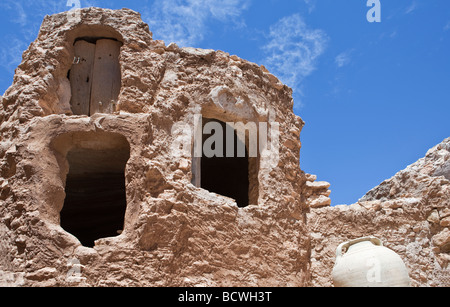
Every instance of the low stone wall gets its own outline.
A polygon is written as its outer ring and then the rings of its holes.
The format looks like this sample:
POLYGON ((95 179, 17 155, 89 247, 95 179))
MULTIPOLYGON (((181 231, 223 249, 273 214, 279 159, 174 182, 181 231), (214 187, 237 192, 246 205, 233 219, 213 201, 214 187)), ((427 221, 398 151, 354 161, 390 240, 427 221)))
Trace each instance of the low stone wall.
POLYGON ((350 206, 311 208, 307 216, 307 223, 312 237, 311 246, 311 286, 333 286, 331 274, 334 265, 336 249, 338 245, 349 240, 367 236, 374 236, 382 240, 385 246, 395 251, 401 256, 409 270, 412 281, 412 286, 432 286, 437 287, 450 286, 450 181, 444 176, 435 176, 437 170, 441 170, 450 160, 450 138, 430 150, 425 157, 376 187, 357 203, 350 206))

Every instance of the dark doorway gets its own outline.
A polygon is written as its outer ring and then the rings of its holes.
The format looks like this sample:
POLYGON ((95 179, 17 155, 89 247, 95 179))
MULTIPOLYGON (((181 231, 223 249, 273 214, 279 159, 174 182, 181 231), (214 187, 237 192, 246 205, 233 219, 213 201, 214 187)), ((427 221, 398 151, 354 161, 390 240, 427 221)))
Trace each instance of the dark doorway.
MULTIPOLYGON (((227 124, 221 121, 203 118, 203 129, 209 123, 214 122, 220 125, 222 132, 222 141, 223 147, 218 150, 222 153, 212 157, 206 157, 204 150, 201 160, 201 188, 205 189, 211 192, 235 199, 239 207, 243 208, 249 206, 249 159, 247 149, 244 157, 239 157, 238 152, 239 145, 243 144, 238 138, 234 129, 234 153, 233 157, 226 156, 228 151, 226 139, 227 129, 227 124)), ((212 135, 203 133, 203 144, 218 131, 212 131, 212 135)), ((215 151, 219 145, 216 143, 212 146, 215 151)))
POLYGON ((85 247, 93 247, 99 238, 114 237, 120 234, 124 227, 125 210, 127 206, 125 180, 125 167, 130 155, 128 144, 113 149, 109 148, 102 149, 101 143, 98 139, 95 148, 74 148, 68 152, 67 157, 70 169, 67 176, 65 189, 66 195, 63 209, 60 214, 61 218, 61 227, 78 238, 85 247))

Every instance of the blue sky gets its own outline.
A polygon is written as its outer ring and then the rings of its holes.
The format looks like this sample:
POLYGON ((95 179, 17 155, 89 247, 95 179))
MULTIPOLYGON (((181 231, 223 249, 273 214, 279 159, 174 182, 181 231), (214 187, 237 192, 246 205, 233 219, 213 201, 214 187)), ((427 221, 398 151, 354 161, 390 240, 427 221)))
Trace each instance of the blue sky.
MULTIPOLYGON (((185 46, 219 49, 263 65, 294 89, 295 111, 307 123, 302 133, 301 168, 309 173, 317 174, 319 179, 331 182, 333 205, 354 203, 369 190, 425 155, 426 151, 450 135, 450 8, 448 0, 381 0, 381 23, 368 23, 366 16, 369 9, 365 0, 129 0, 80 0, 81 7, 95 6, 116 9, 125 7, 138 11, 150 26, 155 38, 185 46)), ((0 92, 4 92, 11 84, 14 70, 21 61, 21 54, 37 36, 38 30, 44 16, 68 10, 67 0, 1 0, 0 5, 0 28, 3 43, 0 47, 0 92)))

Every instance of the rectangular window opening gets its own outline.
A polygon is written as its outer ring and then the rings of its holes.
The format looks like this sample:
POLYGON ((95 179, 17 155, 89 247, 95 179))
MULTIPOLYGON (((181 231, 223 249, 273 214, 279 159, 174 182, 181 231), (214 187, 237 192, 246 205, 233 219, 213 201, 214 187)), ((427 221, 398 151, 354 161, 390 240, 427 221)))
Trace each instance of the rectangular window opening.
POLYGON ((240 208, 244 208, 250 205, 257 205, 259 193, 258 176, 259 157, 249 157, 248 140, 248 135, 245 140, 239 139, 236 130, 227 123, 214 119, 203 118, 202 123, 202 158, 196 158, 193 164, 195 181, 197 186, 214 193, 234 199, 240 208), (242 149, 246 149, 244 153, 242 149))

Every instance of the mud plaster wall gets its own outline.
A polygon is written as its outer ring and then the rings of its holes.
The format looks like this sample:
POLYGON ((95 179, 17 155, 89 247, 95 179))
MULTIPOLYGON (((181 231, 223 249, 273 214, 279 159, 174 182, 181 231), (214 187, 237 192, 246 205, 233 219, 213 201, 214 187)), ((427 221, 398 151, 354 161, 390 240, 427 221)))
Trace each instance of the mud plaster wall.
POLYGON ((181 285, 234 286, 302 286, 308 283, 308 258, 309 238, 305 223, 305 200, 300 193, 306 180, 299 167, 300 133, 304 122, 292 113, 293 102, 290 89, 284 86, 264 68, 221 51, 180 48, 173 44, 166 46, 162 41, 153 41, 150 31, 138 14, 129 10, 112 11, 91 8, 82 10, 79 20, 68 19, 65 13, 46 17, 37 39, 23 55, 23 61, 16 71, 14 82, 2 98, 1 113, 1 221, 2 255, 8 254, 0 263, 4 272, 21 274, 20 285, 72 285, 66 275, 73 270, 73 258, 83 276, 75 285, 105 286, 177 286, 181 285), (240 210, 232 200, 198 188, 192 184, 192 155, 173 158, 170 146, 178 139, 171 128, 178 123, 191 125, 196 113, 224 121, 261 122, 277 121, 280 125, 280 146, 279 163, 273 168, 262 167, 272 161, 270 156, 259 159, 257 204, 240 210), (130 158, 126 167, 127 208, 123 233, 116 237, 98 240, 94 249, 83 247, 77 239, 59 226, 59 215, 65 196, 64 188, 68 165, 58 140, 71 134, 100 136, 106 132, 124 136, 130 145, 130 158), (122 85, 116 113, 110 114, 96 114, 90 117, 67 115, 70 90, 67 86, 67 73, 73 62, 73 42, 79 36, 112 36, 123 42, 120 59, 122 85))

